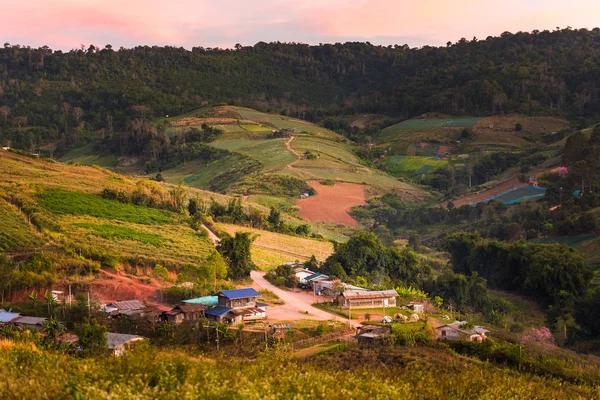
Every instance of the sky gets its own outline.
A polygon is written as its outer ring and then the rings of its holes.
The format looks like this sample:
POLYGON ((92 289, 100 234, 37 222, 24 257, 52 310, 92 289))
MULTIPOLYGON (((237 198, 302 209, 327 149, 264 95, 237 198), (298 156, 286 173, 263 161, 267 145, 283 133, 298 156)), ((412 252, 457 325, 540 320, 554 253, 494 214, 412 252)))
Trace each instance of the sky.
POLYGON ((195 46, 228 48, 237 44, 252 45, 260 41, 302 42, 311 44, 353 41, 368 41, 374 44, 389 45, 397 44, 418 47, 425 45, 443 45, 449 41, 455 42, 463 37, 484 39, 488 36, 497 36, 506 31, 513 32, 573 27, 591 29, 600 25, 600 1, 595 0, 311 0, 53 0, 0 0, 0 40, 4 43, 27 45, 34 47, 46 45, 54 49, 68 50, 91 44, 102 47, 109 43, 115 48, 142 45, 167 45, 191 49, 195 46))

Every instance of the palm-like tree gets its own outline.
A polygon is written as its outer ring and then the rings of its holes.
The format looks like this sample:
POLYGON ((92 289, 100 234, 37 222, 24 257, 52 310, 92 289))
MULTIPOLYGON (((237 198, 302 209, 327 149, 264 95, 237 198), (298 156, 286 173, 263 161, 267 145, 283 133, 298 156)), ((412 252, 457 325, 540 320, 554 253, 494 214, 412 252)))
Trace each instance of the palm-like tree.
POLYGON ((44 299, 47 305, 48 309, 48 314, 50 318, 54 315, 55 309, 58 304, 57 300, 51 292, 46 292, 45 296, 44 294, 44 299))
POLYGON ((59 321, 53 317, 50 318, 44 322, 42 326, 42 331, 47 334, 47 339, 54 341, 64 333, 66 329, 64 325, 59 321))

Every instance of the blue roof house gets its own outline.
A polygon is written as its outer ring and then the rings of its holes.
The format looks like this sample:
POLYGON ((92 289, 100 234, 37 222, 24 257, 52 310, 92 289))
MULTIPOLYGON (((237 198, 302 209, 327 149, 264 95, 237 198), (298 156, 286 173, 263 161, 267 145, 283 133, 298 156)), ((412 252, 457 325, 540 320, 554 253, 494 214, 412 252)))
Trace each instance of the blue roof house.
POLYGON ((218 300, 218 305, 205 311, 205 315, 210 319, 235 324, 245 321, 258 320, 266 318, 266 310, 267 304, 256 301, 262 295, 253 288, 242 288, 244 289, 225 290, 221 291, 217 294, 218 300))

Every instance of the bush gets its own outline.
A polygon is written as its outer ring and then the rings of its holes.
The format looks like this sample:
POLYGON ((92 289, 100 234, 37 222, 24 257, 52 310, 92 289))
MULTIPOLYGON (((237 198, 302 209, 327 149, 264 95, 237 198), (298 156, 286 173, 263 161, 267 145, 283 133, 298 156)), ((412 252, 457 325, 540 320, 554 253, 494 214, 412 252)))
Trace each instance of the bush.
POLYGON ((510 332, 515 333, 520 333, 524 332, 525 328, 524 325, 518 322, 515 322, 511 324, 509 328, 510 332))

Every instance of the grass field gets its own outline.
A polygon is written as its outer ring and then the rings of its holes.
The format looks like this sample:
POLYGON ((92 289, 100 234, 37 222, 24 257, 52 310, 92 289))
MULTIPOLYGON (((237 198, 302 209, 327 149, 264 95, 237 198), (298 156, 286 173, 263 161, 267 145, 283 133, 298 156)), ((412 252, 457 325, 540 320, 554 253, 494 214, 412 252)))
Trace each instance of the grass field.
POLYGON ((448 165, 448 160, 438 160, 430 157, 414 156, 393 156, 386 159, 387 169, 389 173, 396 174, 410 173, 415 174, 422 174, 443 166, 448 165))
POLYGON ((84 228, 89 230, 96 236, 106 239, 133 240, 141 243, 148 244, 158 247, 167 240, 161 235, 144 232, 124 226, 117 225, 84 223, 78 223, 73 226, 80 228, 84 228))
POLYGON ((190 228, 187 224, 176 222, 157 225, 147 225, 128 222, 117 223, 105 219, 88 216, 80 216, 67 215, 58 217, 58 223, 61 227, 61 233, 79 246, 98 247, 106 249, 112 254, 118 254, 135 258, 156 260, 156 262, 167 261, 173 264, 200 263, 207 257, 214 245, 208 239, 190 228))
POLYGON ((0 231, 0 252, 23 250, 31 249, 41 246, 43 242, 32 230, 31 226, 25 221, 23 216, 19 214, 16 208, 0 198, 0 221, 1 226, 0 231))
POLYGON ((273 129, 272 128, 265 126, 261 125, 247 124, 242 124, 238 125, 243 129, 250 132, 269 132, 273 129))
POLYGON ((249 156, 259 161, 263 166, 263 171, 266 172, 283 169, 288 164, 296 160, 295 156, 286 150, 285 143, 287 139, 268 139, 264 140, 241 140, 217 141, 210 144, 215 147, 241 153, 249 156))
POLYGON ((329 242, 300 237, 290 236, 267 231, 226 224, 216 224, 216 229, 226 232, 232 236, 237 232, 249 232, 256 236, 252 249, 253 260, 259 267, 267 269, 277 266, 284 262, 289 262, 299 260, 303 261, 308 259, 313 255, 320 260, 325 260, 333 251, 333 245, 329 242))
POLYGON ((41 205, 47 209, 52 213, 60 215, 70 214, 73 215, 87 215, 110 220, 116 220, 141 224, 162 224, 174 221, 174 214, 164 210, 160 210, 128 204, 124 204, 117 201, 104 199, 99 196, 59 189, 50 189, 40 193, 38 196, 41 205))

